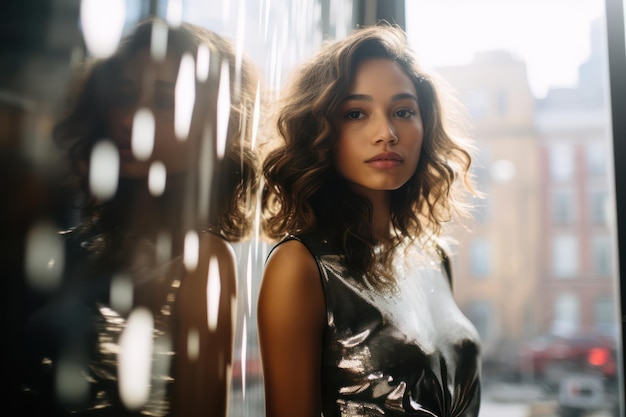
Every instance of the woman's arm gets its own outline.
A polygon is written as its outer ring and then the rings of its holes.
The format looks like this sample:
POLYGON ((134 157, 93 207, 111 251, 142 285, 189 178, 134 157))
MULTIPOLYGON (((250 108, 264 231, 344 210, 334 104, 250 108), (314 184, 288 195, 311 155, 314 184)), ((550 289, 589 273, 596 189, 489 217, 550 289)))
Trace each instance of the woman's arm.
POLYGON ((237 273, 234 252, 229 244, 220 238, 210 233, 201 234, 199 253, 200 259, 196 269, 185 276, 177 297, 177 318, 175 371, 174 396, 174 414, 187 417, 226 416, 230 383, 230 373, 233 355, 233 336, 235 319, 232 306, 236 304, 237 273), (216 322, 212 322, 214 303, 219 300, 216 322), (219 292, 219 297, 211 298, 219 292))
POLYGON ((258 308, 258 330, 263 368, 266 403, 266 417, 319 417, 321 413, 321 350, 323 330, 326 322, 325 303, 321 279, 315 260, 302 243, 294 240, 279 245, 272 253, 265 267, 259 295, 258 308))

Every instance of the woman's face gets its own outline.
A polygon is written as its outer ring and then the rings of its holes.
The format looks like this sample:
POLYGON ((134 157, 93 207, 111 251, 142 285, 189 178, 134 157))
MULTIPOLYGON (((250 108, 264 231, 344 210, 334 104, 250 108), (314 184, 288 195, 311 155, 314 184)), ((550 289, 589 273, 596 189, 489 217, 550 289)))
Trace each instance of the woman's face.
POLYGON ((186 142, 180 140, 176 137, 174 125, 175 89, 179 63, 179 59, 169 55, 161 62, 153 62, 148 48, 137 52, 123 65, 119 81, 111 87, 112 99, 108 113, 109 134, 117 146, 120 153, 120 178, 136 178, 147 177, 150 165, 157 160, 163 163, 168 174, 183 172, 186 165, 186 142), (133 135, 148 141, 144 143, 144 156, 133 154, 132 144, 133 135), (152 152, 145 151, 150 142, 152 134, 154 138, 152 152), (144 117, 135 118, 139 110, 144 117), (148 116, 152 114, 153 125, 148 116))
POLYGON ((345 97, 336 114, 336 123, 339 133, 336 152, 336 166, 339 172, 350 184, 354 191, 367 197, 374 198, 378 194, 398 189, 407 182, 416 170, 419 160, 423 136, 423 128, 416 90, 411 80, 395 62, 387 59, 368 59, 359 64, 349 94, 345 97))

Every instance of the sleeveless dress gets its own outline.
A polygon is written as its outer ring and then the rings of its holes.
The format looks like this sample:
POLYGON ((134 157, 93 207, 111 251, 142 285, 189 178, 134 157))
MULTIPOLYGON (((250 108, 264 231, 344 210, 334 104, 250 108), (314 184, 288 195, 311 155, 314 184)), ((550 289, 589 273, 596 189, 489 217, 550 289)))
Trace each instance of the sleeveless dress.
POLYGON ((324 417, 417 416, 444 417, 474 417, 478 415, 480 402, 480 352, 479 337, 475 328, 461 312, 454 301, 445 266, 437 250, 424 250, 417 242, 405 248, 404 256, 396 256, 393 268, 397 283, 396 289, 385 294, 374 290, 366 284, 360 284, 347 272, 343 256, 328 240, 315 235, 288 236, 304 244, 315 258, 320 272, 325 297, 327 322, 323 338, 322 377, 322 409, 324 417))
POLYGON ((24 386, 24 406, 32 415, 114 417, 146 416, 163 417, 171 414, 171 387, 173 382, 171 364, 175 356, 172 341, 176 297, 184 271, 181 255, 156 263, 142 260, 142 254, 155 252, 151 243, 139 242, 138 256, 129 268, 117 269, 115 264, 90 253, 86 248, 91 243, 89 239, 82 240, 69 231, 66 235, 67 253, 66 285, 32 314, 28 327, 29 341, 27 348, 31 359, 24 386), (120 340, 128 323, 126 315, 118 313, 109 301, 112 282, 121 273, 133 281, 134 291, 155 294, 160 303, 154 314, 149 337, 152 347, 145 355, 151 355, 152 371, 145 382, 149 387, 142 405, 136 409, 127 409, 120 396, 118 374, 118 354, 120 350, 120 340), (74 369, 72 383, 73 388, 86 391, 75 401, 60 401, 59 384, 54 377, 62 362, 74 369))

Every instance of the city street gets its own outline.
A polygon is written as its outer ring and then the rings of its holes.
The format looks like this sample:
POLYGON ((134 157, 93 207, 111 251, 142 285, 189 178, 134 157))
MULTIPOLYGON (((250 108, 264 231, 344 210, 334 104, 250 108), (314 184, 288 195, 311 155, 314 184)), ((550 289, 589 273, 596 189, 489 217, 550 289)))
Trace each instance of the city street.
MULTIPOLYGON (((486 386, 483 393, 483 398, 479 417, 559 417, 557 410, 557 403, 556 399, 545 398, 538 387, 530 385, 506 383, 500 383, 490 386, 486 386)), ((263 390, 260 382, 248 387, 244 398, 242 390, 234 390, 231 394, 231 404, 229 410, 229 417, 264 417, 263 402, 263 390)), ((588 413, 585 417, 612 417, 609 413, 605 412, 588 413)))

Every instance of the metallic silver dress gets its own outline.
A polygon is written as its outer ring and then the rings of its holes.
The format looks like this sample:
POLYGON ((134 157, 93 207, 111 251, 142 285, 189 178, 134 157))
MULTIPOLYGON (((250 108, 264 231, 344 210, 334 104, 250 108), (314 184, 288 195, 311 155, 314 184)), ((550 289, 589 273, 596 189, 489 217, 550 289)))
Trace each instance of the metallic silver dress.
POLYGON ((325 239, 308 235, 287 238, 299 240, 306 246, 317 261, 323 283, 327 312, 327 323, 323 340, 322 377, 322 408, 324 417, 389 416, 474 417, 478 415, 480 400, 480 380, 479 337, 474 327, 456 306, 441 258, 436 250, 426 250, 417 244, 408 245, 404 256, 398 256, 393 266, 397 282, 395 290, 384 294, 358 282, 346 272, 343 256, 325 239))

